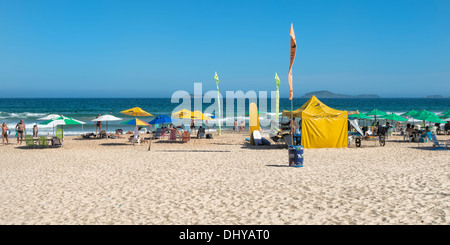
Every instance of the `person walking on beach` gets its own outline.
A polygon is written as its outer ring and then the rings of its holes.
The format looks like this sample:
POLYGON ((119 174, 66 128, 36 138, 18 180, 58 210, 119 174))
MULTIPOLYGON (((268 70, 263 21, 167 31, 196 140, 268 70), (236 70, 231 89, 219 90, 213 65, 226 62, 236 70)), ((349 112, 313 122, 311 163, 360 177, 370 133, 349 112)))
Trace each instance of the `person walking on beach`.
POLYGON ((38 137, 38 130, 39 132, 37 125, 34 125, 33 128, 33 137, 38 137))
MULTIPOLYGON (((96 124, 96 136, 98 131, 99 133, 101 130, 101 121, 97 121, 96 124)), ((100 114, 98 114, 97 117, 98 119, 100 116, 100 114)))
POLYGON ((16 125, 15 129, 17 132, 17 142, 20 146, 21 145, 23 141, 23 136, 25 132, 26 135, 26 126, 22 118, 19 123, 16 125))
POLYGON ((10 143, 8 141, 8 130, 9 130, 5 121, 1 126, 2 132, 2 141, 3 145, 5 145, 5 141, 6 139, 6 144, 10 143))
POLYGON ((240 128, 241 132, 245 131, 245 120, 242 120, 241 123, 240 128))
POLYGON ((238 131, 238 125, 237 118, 234 122, 233 130, 236 132, 238 131))

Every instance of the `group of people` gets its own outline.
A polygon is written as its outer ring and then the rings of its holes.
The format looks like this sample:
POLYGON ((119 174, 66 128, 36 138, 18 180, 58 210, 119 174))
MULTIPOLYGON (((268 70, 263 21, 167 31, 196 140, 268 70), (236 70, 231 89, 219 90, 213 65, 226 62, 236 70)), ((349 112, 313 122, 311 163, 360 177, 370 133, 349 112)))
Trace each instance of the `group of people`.
MULTIPOLYGON (((26 126, 23 119, 21 119, 19 123, 15 126, 16 135, 17 139, 17 144, 21 145, 23 141, 24 135, 26 135, 26 126)), ((3 122, 1 126, 2 134, 2 142, 4 146, 6 140, 6 144, 9 144, 9 139, 10 131, 6 123, 7 122, 3 122)), ((38 129, 37 125, 34 125, 33 130, 33 137, 38 137, 38 129)))
POLYGON ((407 123, 405 131, 403 135, 404 136, 404 140, 412 141, 416 141, 420 140, 418 139, 422 134, 425 138, 427 134, 429 132, 430 132, 429 126, 426 126, 423 130, 419 130, 414 127, 414 125, 408 124, 407 123))
POLYGON ((238 122, 236 119, 233 126, 233 130, 236 132, 239 132, 237 131, 241 132, 245 131, 245 120, 242 120, 240 124, 240 127, 238 127, 238 122))

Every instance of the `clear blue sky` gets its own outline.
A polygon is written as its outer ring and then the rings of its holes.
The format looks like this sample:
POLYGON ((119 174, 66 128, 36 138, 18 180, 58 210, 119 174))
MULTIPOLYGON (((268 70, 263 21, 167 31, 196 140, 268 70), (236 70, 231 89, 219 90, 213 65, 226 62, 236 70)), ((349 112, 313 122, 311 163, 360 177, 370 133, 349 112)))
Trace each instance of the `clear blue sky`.
POLYGON ((193 91, 193 82, 202 82, 204 91, 215 90, 214 72, 218 72, 221 90, 266 91, 276 90, 274 76, 276 71, 281 79, 280 93, 283 98, 288 96, 289 47, 290 43, 289 28, 293 22, 298 46, 297 54, 293 69, 295 98, 316 90, 329 90, 336 93, 353 94, 378 94, 385 97, 421 97, 434 94, 450 96, 450 0, 398 0, 262 1, 187 1, 41 0, 0 0, 0 97, 170 97, 175 90, 193 91))

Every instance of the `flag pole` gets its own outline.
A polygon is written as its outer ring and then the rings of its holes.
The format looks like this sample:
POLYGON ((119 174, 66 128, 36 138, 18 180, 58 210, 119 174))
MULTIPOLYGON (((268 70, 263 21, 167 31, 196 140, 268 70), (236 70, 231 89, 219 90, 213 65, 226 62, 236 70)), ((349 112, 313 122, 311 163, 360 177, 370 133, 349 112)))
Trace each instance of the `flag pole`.
POLYGON ((220 104, 220 100, 219 83, 219 79, 216 71, 215 74, 214 79, 216 80, 217 90, 217 95, 218 109, 219 119, 218 117, 219 129, 218 134, 221 135, 221 123, 220 121, 221 117, 220 104))

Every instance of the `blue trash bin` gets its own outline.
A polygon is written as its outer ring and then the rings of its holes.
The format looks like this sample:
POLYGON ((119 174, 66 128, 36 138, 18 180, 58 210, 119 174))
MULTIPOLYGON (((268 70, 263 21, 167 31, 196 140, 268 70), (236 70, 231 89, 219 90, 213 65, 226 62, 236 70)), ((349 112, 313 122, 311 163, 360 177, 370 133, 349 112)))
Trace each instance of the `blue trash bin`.
POLYGON ((303 146, 299 145, 290 145, 288 149, 289 157, 289 166, 296 167, 303 167, 303 146))

